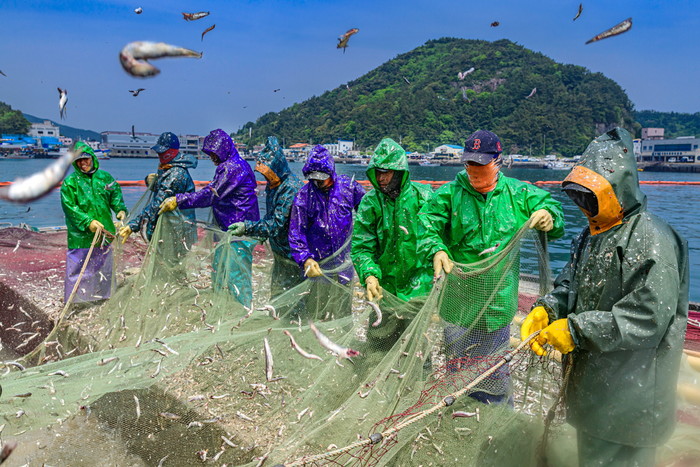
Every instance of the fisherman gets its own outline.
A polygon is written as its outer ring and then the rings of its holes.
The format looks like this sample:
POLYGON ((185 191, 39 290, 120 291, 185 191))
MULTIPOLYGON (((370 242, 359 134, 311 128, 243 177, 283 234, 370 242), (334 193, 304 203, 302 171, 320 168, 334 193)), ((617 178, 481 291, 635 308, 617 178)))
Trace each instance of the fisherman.
POLYGON ((231 233, 237 236, 246 235, 262 239, 269 239, 274 258, 271 277, 271 298, 275 298, 287 290, 301 283, 303 279, 298 267, 291 257, 291 251, 288 237, 292 204, 295 196, 304 184, 292 173, 276 136, 268 136, 264 150, 257 154, 255 170, 262 174, 268 182, 265 190, 266 198, 266 215, 261 221, 239 221, 228 227, 231 233))
MULTIPOLYGON (((193 181, 188 169, 197 167, 197 158, 179 151, 180 145, 178 137, 173 132, 164 132, 159 137, 156 144, 151 149, 157 153, 159 158, 159 164, 157 173, 151 173, 145 178, 146 185, 152 193, 150 200, 139 214, 132 218, 119 232, 123 243, 134 232, 139 232, 144 222, 146 239, 150 241, 155 230, 158 217, 159 207, 164 200, 179 193, 192 193, 196 190, 193 181)), ((175 247, 174 257, 181 258, 195 241, 197 237, 195 213, 193 209, 182 209, 182 213, 185 223, 170 216, 168 233, 174 236, 173 242, 167 242, 175 247)))
MULTIPOLYGON (((256 190, 257 186, 254 174, 249 164, 241 158, 230 136, 220 128, 210 132, 203 142, 202 151, 210 157, 216 168, 212 181, 201 190, 190 193, 180 193, 166 199, 161 204, 159 214, 179 208, 187 209, 211 207, 215 221, 221 230, 226 231, 231 224, 242 221, 259 221, 259 214, 256 190)), ((214 253, 212 280, 215 289, 228 289, 243 305, 249 307, 252 302, 252 253, 255 242, 240 240, 221 240, 214 253)))
MULTIPOLYGON (((365 192, 364 188, 353 179, 335 172, 334 159, 325 147, 318 145, 312 149, 302 170, 309 183, 300 189, 294 200, 291 215, 289 233, 289 241, 292 257, 301 268, 305 277, 316 278, 324 275, 318 262, 324 260, 325 276, 344 285, 350 283, 353 275, 352 266, 348 260, 353 218, 353 210, 357 209, 365 192)), ((314 296, 322 304, 330 291, 332 287, 316 287, 314 296)), ((350 296, 341 298, 345 302, 337 307, 342 315, 350 305, 350 296)))
MULTIPOLYGON (((368 301, 382 300, 384 290, 404 301, 429 294, 432 284, 429 264, 416 254, 418 239, 416 218, 421 207, 431 199, 433 193, 431 187, 410 180, 409 168, 405 150, 391 138, 385 138, 379 143, 369 164, 366 173, 374 188, 365 195, 360 204, 353 229, 351 256, 361 283, 366 289, 368 301)), ((380 326, 368 328, 368 337, 375 341, 384 341, 388 345, 393 344, 408 324, 408 320, 397 320, 393 314, 384 309, 384 316, 380 326)))
POLYGON ((91 302, 106 299, 111 296, 112 269, 113 259, 110 244, 116 230, 112 218, 112 211, 116 213, 116 217, 120 222, 126 218, 127 209, 123 200, 121 188, 109 173, 99 169, 99 162, 92 148, 84 142, 77 142, 74 147, 74 153, 79 154, 73 163, 74 171, 61 184, 61 205, 65 215, 67 230, 67 250, 64 300, 67 302, 79 277, 85 261, 90 250, 96 233, 100 230, 100 236, 93 249, 74 298, 76 302, 91 302))
POLYGON ((548 344, 565 355, 565 401, 568 421, 577 428, 579 466, 655 466, 655 450, 671 435, 675 421, 675 392, 687 321, 689 276, 687 243, 670 225, 646 209, 646 196, 640 189, 631 135, 625 130, 618 127, 593 140, 578 163, 562 183, 562 188, 587 218, 588 226, 572 241, 571 258, 555 281, 553 291, 538 300, 521 327, 521 335, 526 338, 537 330, 542 332, 529 344, 536 355, 545 355, 544 345, 548 344))
MULTIPOLYGON (((454 181, 442 186, 421 210, 418 216, 421 235, 418 246, 419 253, 432 259, 435 280, 452 270, 454 261, 461 263, 475 263, 503 250, 524 224, 547 233, 550 239, 560 238, 564 232, 564 218, 561 204, 544 190, 500 173, 502 146, 497 134, 480 129, 467 138, 461 159, 466 169, 458 173, 454 181)), ((447 287, 443 296, 440 314, 446 322, 444 330, 445 346, 452 362, 450 369, 456 371, 460 358, 481 358, 492 354, 508 344, 510 336, 510 323, 517 310, 519 263, 515 261, 507 272, 503 266, 489 271, 489 275, 514 275, 516 279, 502 284, 494 295, 492 290, 484 290, 482 295, 468 294, 458 286, 447 287)), ((505 365, 486 382, 490 392, 475 391, 469 396, 486 403, 501 402, 509 398, 510 388, 509 369, 505 365)))

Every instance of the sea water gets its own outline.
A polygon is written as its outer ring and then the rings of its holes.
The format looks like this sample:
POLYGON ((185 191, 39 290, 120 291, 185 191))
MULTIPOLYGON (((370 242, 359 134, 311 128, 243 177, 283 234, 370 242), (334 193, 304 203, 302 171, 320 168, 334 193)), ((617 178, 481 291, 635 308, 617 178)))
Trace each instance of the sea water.
MULTIPOLYGON (((700 203, 700 186, 686 185, 643 185, 642 189, 648 198, 648 209, 667 221, 688 241, 690 258, 690 300, 700 302, 700 223, 697 218, 697 207, 700 203)), ((60 193, 56 190, 45 197, 30 204, 16 204, 0 201, 0 227, 22 223, 37 227, 61 226, 66 224, 60 205, 60 193)), ((548 243, 552 268, 556 276, 568 259, 571 240, 588 224, 579 209, 562 193, 558 185, 542 186, 563 204, 567 232, 563 238, 548 243)), ((158 163, 157 159, 135 159, 113 158, 108 160, 100 160, 100 168, 109 172, 118 180, 143 180, 147 174, 156 171, 158 163)), ((52 161, 36 159, 21 160, 11 159, 0 159, 0 181, 11 181, 18 177, 25 176, 48 165, 52 161)), ((527 181, 562 181, 569 170, 518 169, 502 169, 505 175, 527 181)), ((453 180, 462 167, 442 166, 436 167, 410 166, 412 180, 453 180)), ((700 182, 700 173, 638 172, 640 180, 688 181, 700 182)), ((207 159, 200 160, 197 169, 189 170, 194 180, 207 181, 214 175, 215 166, 207 159)), ((336 164, 337 173, 354 176, 356 180, 367 180, 365 165, 336 164)), ((124 198, 128 207, 132 207, 145 191, 145 187, 123 187, 124 198)), ((291 170, 301 177, 302 163, 290 163, 291 170)), ((259 206, 264 213, 265 204, 262 198, 259 206)), ((262 176, 256 172, 257 180, 263 180, 262 176)))

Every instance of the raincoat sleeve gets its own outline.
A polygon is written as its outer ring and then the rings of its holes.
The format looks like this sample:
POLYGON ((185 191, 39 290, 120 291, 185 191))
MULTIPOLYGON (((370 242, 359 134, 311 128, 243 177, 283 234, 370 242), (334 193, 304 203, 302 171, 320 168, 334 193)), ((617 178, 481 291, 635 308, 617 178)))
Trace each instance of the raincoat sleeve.
POLYGON ((656 349, 669 328, 669 324, 676 313, 679 299, 678 292, 681 287, 681 275, 674 247, 657 229, 647 226, 629 237, 631 245, 617 246, 617 253, 620 259, 613 272, 620 277, 623 289, 630 291, 614 304, 610 311, 586 310, 569 316, 569 326, 576 345, 583 349, 595 352, 610 352, 649 349, 656 349))
POLYGON ((220 164, 216 169, 213 179, 209 184, 200 190, 193 193, 181 193, 176 195, 178 207, 182 209, 203 208, 211 206, 219 195, 224 193, 224 189, 231 190, 231 187, 226 187, 227 181, 235 179, 240 184, 240 177, 229 177, 227 169, 228 165, 220 164))
POLYGON ((294 190, 291 187, 277 198, 276 203, 272 211, 268 211, 263 219, 259 221, 255 221, 245 220, 246 235, 262 238, 268 238, 272 237, 285 228, 286 223, 289 218, 295 194, 294 190))
POLYGON ((353 187, 352 185, 353 195, 353 206, 356 211, 360 204, 362 199, 366 193, 366 191, 363 186, 356 181, 353 181, 353 187))
POLYGON ((168 170, 158 186, 153 186, 154 194, 149 203, 140 214, 135 217, 129 224, 132 232, 138 232, 141 226, 143 219, 147 219, 148 223, 157 218, 159 209, 162 202, 169 197, 174 196, 178 193, 184 193, 187 189, 187 177, 183 176, 184 169, 178 167, 174 167, 168 170))
POLYGON ((552 198, 550 193, 538 187, 529 184, 525 184, 527 191, 525 201, 527 210, 530 215, 540 209, 546 209, 552 215, 553 221, 553 228, 547 233, 548 239, 556 239, 564 236, 564 219, 563 210, 560 202, 552 198))
POLYGON ((381 216, 381 212, 377 197, 369 193, 362 201, 359 206, 358 213, 355 219, 353 230, 351 253, 351 257, 362 286, 365 286, 365 281, 368 276, 374 276, 381 281, 382 277, 382 273, 379 265, 375 262, 374 258, 379 256, 378 251, 380 246, 377 231, 378 216, 381 216))
POLYGON ((295 197, 292 206, 290 218, 290 225, 288 238, 291 250, 292 259, 302 268, 306 260, 313 257, 307 243, 306 231, 307 215, 307 208, 305 202, 305 195, 306 190, 302 189, 295 197))
POLYGON ((450 214, 452 210, 452 191, 453 182, 444 185, 435 193, 431 200, 424 204, 418 214, 418 232, 419 236, 418 247, 418 254, 431 259, 438 251, 444 251, 450 254, 442 238, 445 234, 448 225, 450 214))
POLYGON ((122 193, 121 186, 116 182, 112 176, 108 174, 107 177, 108 182, 107 183, 112 185, 113 189, 109 191, 109 201, 110 207, 115 214, 121 211, 128 213, 127 207, 124 202, 122 193))
POLYGON ((73 186, 64 182, 60 189, 61 199, 61 205, 68 223, 74 225, 81 231, 87 232, 89 225, 93 218, 79 208, 76 198, 76 192, 73 186))

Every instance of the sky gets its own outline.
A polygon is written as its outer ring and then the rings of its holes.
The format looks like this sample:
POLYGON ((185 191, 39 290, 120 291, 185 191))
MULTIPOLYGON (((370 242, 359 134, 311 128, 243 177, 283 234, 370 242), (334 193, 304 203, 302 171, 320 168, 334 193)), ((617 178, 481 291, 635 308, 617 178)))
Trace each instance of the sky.
POLYGON ((693 113, 700 111, 700 10, 697 0, 583 0, 583 14, 574 22, 579 0, 360 0, 260 1, 254 0, 184 1, 62 0, 56 1, 0 0, 0 72, 0 100, 28 114, 59 121, 58 87, 68 90, 66 125, 97 131, 139 131, 205 135, 216 127, 232 133, 265 113, 278 111, 360 77, 376 67, 431 40, 446 37, 494 41, 505 38, 562 63, 579 65, 615 80, 626 91, 636 109, 693 113), (127 43, 141 40, 163 42, 203 52, 203 58, 163 58, 150 62, 162 71, 156 77, 140 79, 130 76, 122 69, 117 55, 127 43), (631 16, 634 27, 621 35, 584 46, 586 40, 631 16), (338 36, 351 28, 359 28, 345 52, 336 48, 338 36), (196 21, 184 21, 181 12, 210 11, 210 15, 196 21), (214 23, 216 27, 201 39, 201 33, 214 23), (145 87, 136 98, 127 91, 145 87))

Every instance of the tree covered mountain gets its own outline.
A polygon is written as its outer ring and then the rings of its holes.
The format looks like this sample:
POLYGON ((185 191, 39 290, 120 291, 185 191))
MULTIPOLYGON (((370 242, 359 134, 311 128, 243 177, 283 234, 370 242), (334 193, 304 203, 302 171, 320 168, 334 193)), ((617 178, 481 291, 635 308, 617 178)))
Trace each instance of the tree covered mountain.
POLYGON ((612 127, 621 126, 636 132, 639 128, 632 117, 633 105, 622 88, 614 81, 580 66, 557 63, 551 59, 508 40, 489 41, 444 38, 430 41, 408 53, 402 54, 355 80, 278 112, 267 113, 254 122, 248 122, 235 135, 240 142, 258 144, 268 135, 278 135, 287 141, 316 143, 333 142, 338 139, 354 140, 360 148, 371 149, 384 137, 393 137, 409 151, 429 152, 441 144, 462 144, 468 135, 478 129, 490 129, 501 137, 506 152, 527 154, 558 153, 566 155, 580 154, 593 137, 612 127), (468 72, 461 80, 458 74, 468 72), (253 138, 247 137, 251 127, 253 138))
POLYGON ((11 106, 3 102, 0 102, 0 134, 26 134, 32 124, 23 116, 21 111, 17 110, 13 110, 11 106))
POLYGON ((649 110, 637 111, 633 114, 640 127, 665 128, 664 138, 673 138, 681 136, 696 136, 700 135, 700 111, 693 114, 672 112, 660 112, 649 110))

